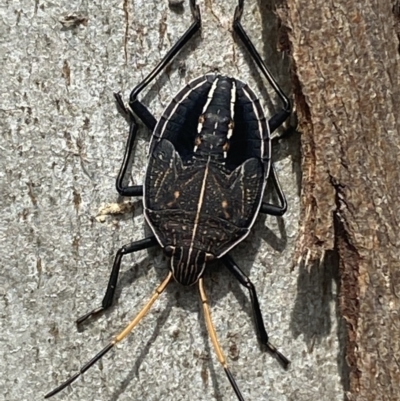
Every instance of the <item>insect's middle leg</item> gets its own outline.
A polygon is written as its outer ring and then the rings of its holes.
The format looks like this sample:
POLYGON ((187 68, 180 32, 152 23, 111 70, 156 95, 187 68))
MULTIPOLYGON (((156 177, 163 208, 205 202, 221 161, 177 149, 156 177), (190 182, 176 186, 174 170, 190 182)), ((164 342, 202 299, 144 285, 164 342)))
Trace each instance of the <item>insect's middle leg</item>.
POLYGON ((263 319, 260 308, 256 291, 254 285, 229 255, 224 255, 221 260, 224 264, 241 284, 249 290, 250 297, 255 320, 256 325, 259 336, 261 342, 280 362, 284 368, 287 368, 290 362, 286 357, 282 354, 269 342, 269 338, 265 328, 263 319))
POLYGON ((158 243, 155 236, 151 236, 142 240, 134 242, 130 244, 124 246, 118 250, 116 255, 104 298, 100 307, 96 308, 84 315, 77 319, 77 324, 79 324, 86 320, 90 317, 99 313, 107 309, 112 305, 113 299, 115 292, 121 265, 121 261, 123 256, 137 251, 146 249, 156 245, 158 243))
POLYGON ((283 216, 287 209, 287 203, 286 198, 282 189, 279 182, 275 168, 273 162, 271 166, 270 177, 274 186, 279 199, 280 205, 274 205, 263 201, 260 209, 260 213, 268 214, 275 216, 283 216))
POLYGON ((131 157, 133 149, 135 142, 136 135, 138 127, 136 120, 132 112, 126 109, 121 97, 120 94, 114 94, 117 101, 120 106, 125 112, 129 116, 130 122, 130 126, 128 139, 126 144, 124 157, 122 162, 121 167, 116 180, 116 188, 118 193, 122 196, 130 197, 133 196, 143 196, 143 185, 135 186, 126 186, 124 183, 124 179, 126 175, 131 157))

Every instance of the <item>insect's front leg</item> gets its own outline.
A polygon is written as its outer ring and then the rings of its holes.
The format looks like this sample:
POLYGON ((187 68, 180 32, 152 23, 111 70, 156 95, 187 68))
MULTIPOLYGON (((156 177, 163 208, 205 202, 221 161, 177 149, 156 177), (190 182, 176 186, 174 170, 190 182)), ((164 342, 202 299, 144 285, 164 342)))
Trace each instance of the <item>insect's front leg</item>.
POLYGON ((191 11, 194 21, 183 35, 167 53, 152 71, 148 74, 146 78, 133 89, 130 95, 129 108, 125 106, 120 94, 114 94, 116 101, 124 112, 129 116, 130 122, 130 130, 123 161, 120 171, 117 178, 116 187, 119 194, 123 196, 143 196, 143 186, 125 186, 123 181, 126 174, 131 157, 135 140, 138 125, 135 119, 135 114, 143 122, 150 131, 154 131, 157 121, 144 104, 138 98, 139 93, 144 89, 156 78, 187 43, 201 28, 201 18, 199 8, 195 0, 190 0, 190 5, 191 11))
POLYGON ((157 65, 146 77, 146 78, 133 89, 130 95, 130 99, 129 104, 132 110, 136 112, 134 103, 138 102, 138 96, 164 69, 180 51, 191 39, 201 28, 201 18, 199 6, 196 4, 196 0, 190 0, 190 5, 192 16, 194 20, 190 27, 187 30, 178 40, 157 65))
MULTIPOLYGON (((270 134, 273 132, 283 124, 291 114, 291 104, 289 99, 280 87, 278 83, 262 59, 251 40, 245 31, 241 23, 241 19, 243 14, 244 4, 244 0, 238 0, 238 5, 235 10, 233 25, 234 30, 248 51, 251 57, 275 91, 282 102, 282 109, 269 119, 268 124, 270 134)), ((286 212, 287 206, 286 200, 283 192, 281 188, 273 165, 272 166, 270 176, 277 191, 278 197, 281 205, 274 205, 264 202, 263 202, 259 212, 277 216, 282 216, 286 212)))
POLYGON ((283 103, 282 109, 271 118, 268 123, 269 125, 270 133, 274 132, 277 128, 283 124, 286 119, 291 115, 291 104, 289 99, 282 90, 277 82, 262 59, 251 40, 245 31, 241 23, 241 19, 243 14, 244 4, 244 0, 239 0, 238 5, 235 10, 233 25, 234 30, 248 51, 251 57, 275 91, 283 103))

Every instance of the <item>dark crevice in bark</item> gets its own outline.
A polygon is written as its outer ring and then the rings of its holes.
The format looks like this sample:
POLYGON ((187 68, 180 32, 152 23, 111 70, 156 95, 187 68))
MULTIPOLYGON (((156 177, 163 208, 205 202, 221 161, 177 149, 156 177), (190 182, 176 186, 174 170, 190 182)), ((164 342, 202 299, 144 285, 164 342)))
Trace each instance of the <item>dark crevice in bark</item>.
POLYGON ((329 271, 332 278, 336 284, 337 291, 336 298, 336 315, 338 324, 337 329, 337 335, 339 343, 339 348, 340 352, 337 356, 337 362, 339 374, 340 374, 344 397, 346 393, 350 391, 350 372, 349 367, 346 361, 346 353, 345 353, 347 341, 347 329, 346 322, 341 313, 340 299, 339 295, 341 292, 341 285, 339 269, 339 253, 336 248, 326 252, 325 261, 323 269, 329 271))
POLYGON ((345 393, 345 400, 350 391, 355 394, 359 385, 361 373, 357 366, 357 342, 358 340, 357 335, 358 323, 360 315, 360 290, 358 281, 359 271, 360 256, 356 248, 353 244, 350 235, 346 228, 346 218, 343 210, 347 208, 343 191, 343 186, 331 176, 331 183, 335 189, 335 195, 336 209, 333 215, 335 236, 334 249, 337 259, 339 273, 338 282, 338 299, 340 320, 339 321, 339 340, 341 344, 340 350, 344 350, 343 355, 339 355, 339 366, 341 367, 342 383, 345 393))

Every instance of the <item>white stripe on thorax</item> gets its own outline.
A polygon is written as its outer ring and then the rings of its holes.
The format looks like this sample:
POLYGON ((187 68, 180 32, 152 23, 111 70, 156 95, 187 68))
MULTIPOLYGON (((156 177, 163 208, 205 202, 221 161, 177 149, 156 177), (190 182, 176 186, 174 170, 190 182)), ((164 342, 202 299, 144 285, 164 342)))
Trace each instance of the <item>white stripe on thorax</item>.
MULTIPOLYGON (((219 80, 219 78, 216 78, 213 83, 207 97, 207 100, 204 106, 202 111, 202 115, 205 114, 205 113, 211 102, 219 80)), ((198 123, 197 132, 200 133, 204 124, 201 122, 198 123)))
MULTIPOLYGON (((234 80, 232 80, 231 96, 230 103, 230 117, 232 122, 234 122, 234 110, 236 99, 236 84, 234 80)), ((232 137, 233 133, 233 129, 234 127, 230 128, 229 128, 227 136, 228 140, 229 139, 232 137)))

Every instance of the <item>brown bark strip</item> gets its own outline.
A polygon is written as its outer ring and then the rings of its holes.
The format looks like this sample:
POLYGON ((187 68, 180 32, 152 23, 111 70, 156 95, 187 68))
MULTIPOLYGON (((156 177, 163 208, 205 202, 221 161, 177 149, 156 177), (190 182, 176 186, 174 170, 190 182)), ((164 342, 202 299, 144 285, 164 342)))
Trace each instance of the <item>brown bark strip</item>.
POLYGON ((280 12, 283 23, 288 25, 295 73, 295 104, 302 136, 303 168, 302 197, 302 226, 298 254, 304 259, 312 261, 320 260, 328 250, 335 250, 339 256, 341 288, 340 295, 341 313, 347 324, 346 360, 350 371, 348 399, 360 401, 400 400, 400 223, 400 70, 398 50, 399 46, 392 3, 379 0, 368 0, 361 2, 354 0, 288 0, 286 12, 280 12))

